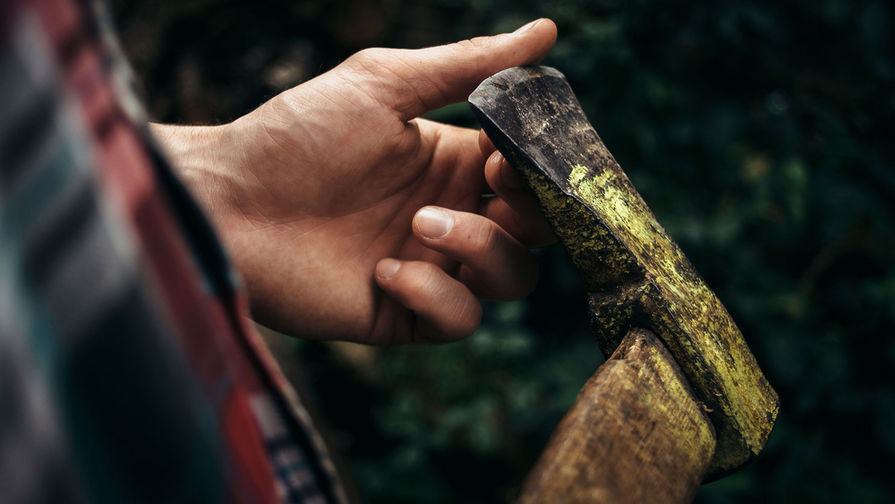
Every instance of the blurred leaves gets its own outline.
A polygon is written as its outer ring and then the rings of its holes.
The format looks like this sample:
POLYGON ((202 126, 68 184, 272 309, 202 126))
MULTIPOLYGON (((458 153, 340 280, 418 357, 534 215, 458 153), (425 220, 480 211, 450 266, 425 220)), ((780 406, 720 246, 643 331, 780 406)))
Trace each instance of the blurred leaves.
MULTIPOLYGON (((316 2, 196 0, 171 3, 113 1, 126 46, 142 79, 152 114, 160 120, 213 122, 235 118, 278 91, 317 74, 366 45, 419 47, 477 35, 512 30, 538 15, 556 20, 561 37, 545 63, 564 71, 598 131, 659 218, 728 307, 782 400, 781 416, 765 453, 742 471, 701 488, 700 502, 886 502, 895 490, 888 468, 895 462, 895 266, 895 177, 892 133, 895 129, 895 64, 892 3, 871 0, 668 2, 649 0, 621 1, 445 0, 423 3, 395 0, 316 2)), ((542 283, 525 302, 488 305, 482 330, 467 341, 446 346, 382 349, 360 364, 332 346, 303 342, 293 350, 303 359, 322 412, 363 495, 371 502, 491 502, 511 499, 561 415, 601 359, 586 329, 583 291, 560 249, 541 251, 542 283)), ((462 103, 431 114, 439 120, 471 125, 471 117, 462 103)))

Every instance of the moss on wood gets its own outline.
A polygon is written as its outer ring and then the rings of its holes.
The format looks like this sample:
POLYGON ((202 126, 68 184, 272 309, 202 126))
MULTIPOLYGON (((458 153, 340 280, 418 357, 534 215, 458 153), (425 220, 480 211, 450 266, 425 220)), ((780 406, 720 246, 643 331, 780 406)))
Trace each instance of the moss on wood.
POLYGON ((562 74, 550 67, 518 67, 499 73, 486 80, 470 97, 469 101, 490 139, 531 186, 547 218, 589 289, 595 332, 605 353, 609 355, 629 328, 644 327, 654 331, 670 349, 699 398, 707 404, 718 435, 718 446, 711 467, 715 475, 735 469, 761 451, 769 436, 778 411, 778 397, 764 377, 737 326, 713 291, 709 288, 657 220, 588 121, 562 74))

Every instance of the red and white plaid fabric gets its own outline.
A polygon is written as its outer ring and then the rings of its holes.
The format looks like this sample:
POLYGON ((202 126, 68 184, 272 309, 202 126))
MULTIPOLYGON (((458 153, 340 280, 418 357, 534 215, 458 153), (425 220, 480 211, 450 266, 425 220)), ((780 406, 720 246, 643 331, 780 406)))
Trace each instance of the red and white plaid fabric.
POLYGON ((214 232, 150 140, 142 110, 130 89, 129 72, 110 36, 99 5, 79 0, 25 0, 0 4, 0 310, 0 490, 3 502, 169 502, 173 501, 286 502, 341 502, 346 501, 328 456, 307 415, 247 319, 247 303, 214 232))

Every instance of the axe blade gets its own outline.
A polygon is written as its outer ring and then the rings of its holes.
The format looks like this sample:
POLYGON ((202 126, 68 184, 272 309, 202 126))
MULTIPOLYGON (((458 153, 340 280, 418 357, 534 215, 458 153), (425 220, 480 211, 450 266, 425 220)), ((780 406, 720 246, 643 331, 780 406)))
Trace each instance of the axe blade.
POLYGON ((584 281, 589 292, 594 331, 606 356, 612 353, 628 330, 639 327, 649 329, 659 336, 679 364, 699 400, 704 403, 718 435, 718 444, 711 464, 710 478, 736 469, 763 449, 774 424, 779 406, 778 397, 762 373, 743 336, 722 304, 655 218, 586 117, 563 74, 551 67, 512 67, 485 80, 469 97, 470 105, 490 139, 532 188, 544 213, 584 281))

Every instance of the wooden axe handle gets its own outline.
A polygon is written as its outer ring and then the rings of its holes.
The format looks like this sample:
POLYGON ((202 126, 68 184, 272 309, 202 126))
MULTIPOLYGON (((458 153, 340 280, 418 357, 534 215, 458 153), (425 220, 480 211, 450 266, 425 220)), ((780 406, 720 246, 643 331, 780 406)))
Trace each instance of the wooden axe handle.
POLYGON ((565 77, 550 67, 515 67, 490 76, 469 96, 469 103, 489 137, 531 187, 548 221, 565 248, 589 291, 594 332, 606 355, 614 351, 630 328, 647 328, 654 332, 674 357, 697 397, 706 405, 718 438, 710 470, 714 477, 732 471, 760 453, 768 439, 779 408, 778 397, 763 374, 731 316, 668 233, 664 230, 589 122, 565 77))
POLYGON ((715 432, 701 402, 696 400, 679 367, 663 344, 649 330, 636 329, 629 331, 618 348, 588 381, 556 430, 546 449, 525 482, 519 502, 523 504, 560 502, 565 503, 674 503, 691 501, 709 466, 716 444, 715 432))

